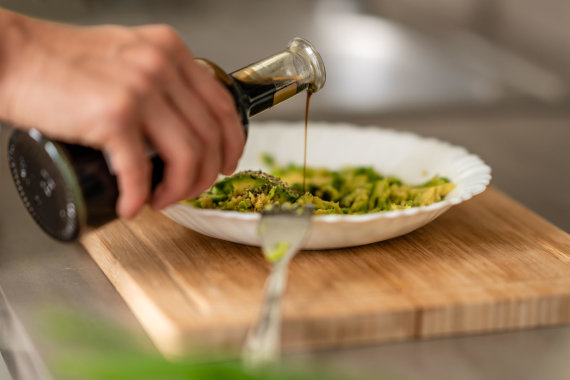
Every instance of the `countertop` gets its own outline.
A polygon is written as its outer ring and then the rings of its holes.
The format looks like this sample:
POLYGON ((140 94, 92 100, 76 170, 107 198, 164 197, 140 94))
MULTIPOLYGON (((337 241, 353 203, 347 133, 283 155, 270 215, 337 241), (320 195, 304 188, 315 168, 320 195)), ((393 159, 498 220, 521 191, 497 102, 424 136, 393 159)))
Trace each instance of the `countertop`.
MULTIPOLYGON (((14 340, 11 332, 3 335, 10 337, 3 347, 9 366, 23 352, 34 360, 24 359, 24 364, 48 362, 57 349, 36 326, 44 311, 55 306, 76 312, 83 313, 123 326, 139 334, 144 335, 139 324, 109 281, 80 244, 62 244, 52 240, 39 230, 18 199, 3 158, 1 175, 2 195, 2 212, 0 216, 0 284, 13 316, 21 323, 18 335, 25 335, 14 340), (16 355, 10 354, 13 341, 25 343, 17 343, 16 355)), ((549 379, 562 379, 570 377, 570 366, 566 360, 570 350, 570 326, 494 334, 377 345, 291 355, 286 359, 311 364, 333 365, 366 373, 395 375, 408 379, 453 378, 457 379, 502 378, 534 379, 548 374, 549 379)), ((474 120, 462 124, 458 120, 445 122, 446 117, 439 117, 440 122, 425 123, 429 118, 423 117, 422 127, 406 129, 464 144, 484 158, 493 169, 493 184, 520 199, 534 211, 560 221, 558 225, 568 229, 568 204, 562 186, 552 174, 566 170, 569 162, 567 151, 562 150, 564 141, 570 141, 570 130, 566 117, 539 116, 523 121, 505 116, 474 120), (552 205, 539 195, 525 202, 524 198, 542 190, 560 195, 552 205), (550 170, 545 172, 538 171, 538 157, 550 170), (494 153, 494 148, 500 145, 504 148, 494 153), (555 209, 560 214, 552 214, 555 209)), ((4 142, 8 131, 4 127, 2 135, 4 142)), ((374 123, 372 119, 361 123, 374 123)), ((405 125, 413 125, 408 119, 405 125)))

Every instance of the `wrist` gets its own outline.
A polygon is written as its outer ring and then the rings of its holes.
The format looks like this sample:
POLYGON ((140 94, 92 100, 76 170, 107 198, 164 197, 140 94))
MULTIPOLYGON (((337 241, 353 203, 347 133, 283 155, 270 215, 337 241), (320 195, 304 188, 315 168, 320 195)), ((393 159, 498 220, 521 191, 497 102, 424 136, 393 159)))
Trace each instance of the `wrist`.
POLYGON ((15 74, 19 65, 18 61, 26 48, 27 32, 26 26, 27 22, 27 17, 0 8, 0 119, 10 119, 7 113, 7 109, 10 102, 10 95, 12 86, 9 82, 18 82, 15 79, 15 74))

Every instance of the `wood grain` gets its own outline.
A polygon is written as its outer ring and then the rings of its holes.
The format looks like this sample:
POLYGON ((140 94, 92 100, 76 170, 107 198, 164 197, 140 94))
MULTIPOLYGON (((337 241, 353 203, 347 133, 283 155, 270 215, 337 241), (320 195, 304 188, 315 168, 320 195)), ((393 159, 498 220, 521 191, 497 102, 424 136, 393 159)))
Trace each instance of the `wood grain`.
MULTIPOLYGON (((491 187, 481 195, 452 209, 428 225, 406 236, 375 244, 350 249, 301 252, 292 262, 284 307, 283 346, 289 350, 334 347, 357 344, 555 325, 570 322, 570 236, 491 187)), ((203 236, 178 225, 160 214, 145 210, 138 218, 130 222, 116 221, 83 237, 83 244, 125 300, 158 347, 167 355, 180 354, 203 346, 239 350, 249 325, 257 318, 263 285, 269 269, 258 248, 235 244, 203 236)))

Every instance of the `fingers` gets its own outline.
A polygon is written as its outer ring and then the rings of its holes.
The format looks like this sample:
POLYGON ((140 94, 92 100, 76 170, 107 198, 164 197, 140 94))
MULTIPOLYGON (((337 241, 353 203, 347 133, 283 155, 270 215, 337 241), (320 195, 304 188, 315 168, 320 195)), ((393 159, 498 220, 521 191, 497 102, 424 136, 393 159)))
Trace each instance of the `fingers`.
POLYGON ((212 184, 221 170, 222 152, 220 129, 217 122, 202 99, 187 84, 174 67, 168 64, 169 60, 162 51, 152 47, 131 46, 123 52, 123 57, 130 61, 139 71, 139 75, 130 74, 124 78, 136 92, 146 95, 152 84, 148 81, 163 85, 152 99, 143 106, 145 132, 161 157, 166 161, 166 170, 164 182, 156 191, 152 204, 154 208, 161 208, 183 197, 193 197, 198 195, 212 184), (192 163, 184 162, 184 156, 188 159, 186 151, 200 152, 199 159, 192 163), (190 173, 181 173, 180 168, 194 171, 190 173), (194 178, 194 182, 190 182, 189 178, 194 178), (186 193, 181 193, 185 187, 186 193))
POLYGON ((231 174, 235 169, 245 143, 245 138, 232 95, 213 77, 196 63, 188 50, 171 28, 160 26, 135 28, 144 41, 130 43, 117 50, 120 59, 132 69, 104 72, 110 79, 121 84, 140 107, 137 127, 130 135, 125 134, 115 140, 113 148, 108 147, 119 181, 120 198, 117 207, 118 214, 124 217, 132 217, 149 197, 150 172, 148 159, 145 155, 146 143, 150 143, 166 164, 162 182, 155 190, 151 200, 151 207, 161 209, 183 198, 194 198, 213 184, 220 172, 231 174))
POLYGON ((187 118, 192 119, 192 115, 187 114, 193 112, 194 108, 190 106, 189 99, 180 88, 184 87, 187 91, 195 94, 204 108, 202 115, 204 119, 204 123, 192 123, 198 128, 202 128, 206 131, 200 134, 203 137, 213 125, 221 137, 220 153, 222 157, 221 171, 225 174, 231 174, 235 169, 245 143, 245 136, 242 125, 237 113, 234 99, 226 89, 205 69, 195 62, 194 58, 173 29, 167 26, 158 25, 137 28, 139 33, 162 50, 177 63, 176 79, 169 82, 169 91, 176 106, 184 113, 187 118), (213 124, 205 119, 213 120, 213 124))
POLYGON ((187 87, 178 84, 173 86, 172 92, 175 94, 169 100, 171 106, 174 110, 178 111, 187 126, 196 137, 202 151, 202 160, 199 173, 196 177, 196 181, 190 192, 186 196, 192 198, 198 195, 206 189, 214 182, 221 170, 223 157, 222 154, 222 143, 221 134, 216 121, 208 111, 202 100, 193 92, 189 91, 187 87))
POLYGON ((145 156, 145 147, 144 142, 140 135, 136 133, 132 129, 125 133, 116 135, 106 146, 106 151, 110 155, 112 167, 118 179, 119 195, 116 208, 119 216, 127 218, 133 217, 148 199, 150 191, 150 164, 148 160, 145 156))
POLYGON ((160 209, 185 197, 192 197, 197 195, 213 182, 216 178, 219 165, 219 157, 215 151, 211 150, 206 152, 201 145, 199 137, 195 134, 193 129, 188 127, 187 121, 178 114, 175 109, 162 98, 158 96, 149 107, 145 107, 145 117, 146 133, 157 152, 165 162, 165 169, 163 181, 155 191, 151 204, 153 208, 160 209), (198 187, 199 182, 205 183, 201 176, 207 176, 209 182, 204 186, 198 187))
POLYGON ((194 62, 190 54, 184 54, 181 66, 181 74, 203 101, 209 111, 214 117, 217 123, 222 139, 222 149, 223 155, 222 172, 225 174, 230 174, 235 170, 238 161, 241 156, 245 142, 245 136, 242 124, 238 116, 235 102, 229 91, 218 81, 204 68, 194 62))

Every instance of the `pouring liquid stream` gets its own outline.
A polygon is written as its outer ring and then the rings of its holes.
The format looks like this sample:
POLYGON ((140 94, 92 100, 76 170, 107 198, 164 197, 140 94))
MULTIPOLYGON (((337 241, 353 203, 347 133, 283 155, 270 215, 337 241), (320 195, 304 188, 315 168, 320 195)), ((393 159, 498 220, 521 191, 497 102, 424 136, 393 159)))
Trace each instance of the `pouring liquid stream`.
POLYGON ((309 90, 307 90, 307 94, 305 110, 305 117, 304 140, 304 148, 303 171, 303 193, 307 192, 306 191, 306 179, 307 157, 307 148, 308 126, 308 119, 310 103, 310 100, 313 92, 309 90))

